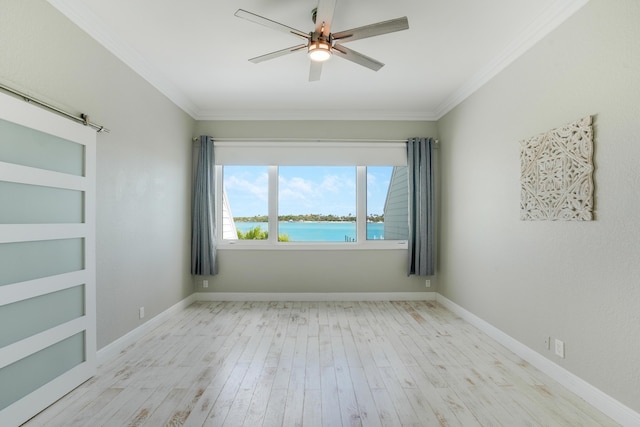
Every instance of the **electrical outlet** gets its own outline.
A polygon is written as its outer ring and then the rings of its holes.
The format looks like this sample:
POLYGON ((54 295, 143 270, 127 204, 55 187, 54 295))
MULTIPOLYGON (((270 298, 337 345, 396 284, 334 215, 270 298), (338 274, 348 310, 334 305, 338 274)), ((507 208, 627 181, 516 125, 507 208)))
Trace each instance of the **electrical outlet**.
POLYGON ((558 339, 555 339, 555 354, 560 357, 565 359, 565 355, 564 342, 558 339))
POLYGON ((548 350, 550 350, 551 337, 547 336, 546 336, 544 340, 545 348, 548 350))
POLYGON ((208 288, 209 284, 208 280, 203 280, 202 285, 203 288, 208 288))
POLYGON ((427 279, 426 278, 425 283, 426 288, 430 288, 431 287, 431 283, 429 279, 427 279))
POLYGON ((144 307, 140 307, 139 310, 139 317, 140 319, 144 318, 145 314, 145 310, 144 307))

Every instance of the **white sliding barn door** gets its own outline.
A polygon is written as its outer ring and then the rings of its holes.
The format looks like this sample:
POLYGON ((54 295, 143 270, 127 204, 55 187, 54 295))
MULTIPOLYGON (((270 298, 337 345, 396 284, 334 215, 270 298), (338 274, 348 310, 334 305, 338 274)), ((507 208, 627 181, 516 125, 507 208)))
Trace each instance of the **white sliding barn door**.
POLYGON ((95 131, 20 100, 0 93, 0 426, 13 426, 21 424, 92 376, 96 369, 95 261, 95 131))

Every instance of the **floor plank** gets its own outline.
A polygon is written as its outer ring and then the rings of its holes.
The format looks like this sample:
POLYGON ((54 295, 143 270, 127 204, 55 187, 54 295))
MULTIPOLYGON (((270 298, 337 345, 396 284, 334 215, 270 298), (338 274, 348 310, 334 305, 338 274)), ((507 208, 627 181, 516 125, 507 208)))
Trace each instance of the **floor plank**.
POLYGON ((466 322, 436 303, 427 301, 387 302, 198 302, 169 318, 147 335, 98 368, 97 375, 25 424, 25 427, 102 425, 107 426, 231 426, 264 427, 315 426, 335 427, 360 426, 616 426, 613 421, 466 322))

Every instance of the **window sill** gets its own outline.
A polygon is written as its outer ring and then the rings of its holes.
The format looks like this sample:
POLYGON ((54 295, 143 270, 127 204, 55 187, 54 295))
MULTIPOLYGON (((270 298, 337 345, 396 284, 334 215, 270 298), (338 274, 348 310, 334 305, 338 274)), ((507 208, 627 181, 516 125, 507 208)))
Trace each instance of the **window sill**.
POLYGON ((297 251, 301 250, 305 251, 340 250, 405 250, 409 247, 407 241, 390 241, 386 242, 378 241, 369 241, 365 243, 354 243, 312 242, 299 242, 273 243, 263 242, 259 243, 244 241, 237 241, 233 242, 227 242, 219 244, 217 250, 273 250, 277 251, 284 250, 293 250, 297 251))

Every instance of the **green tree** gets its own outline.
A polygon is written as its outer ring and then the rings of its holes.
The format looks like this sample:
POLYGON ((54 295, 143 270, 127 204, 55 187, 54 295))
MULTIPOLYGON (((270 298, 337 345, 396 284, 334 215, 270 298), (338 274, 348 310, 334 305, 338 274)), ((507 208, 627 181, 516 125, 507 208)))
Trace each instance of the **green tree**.
POLYGON ((264 231, 259 225, 250 229, 245 232, 237 231, 238 239, 243 240, 266 240, 268 237, 268 231, 264 231))
MULTIPOLYGON (((257 226, 250 229, 245 232, 237 231, 238 239, 241 240, 268 240, 268 231, 262 230, 261 226, 257 226)), ((280 234, 278 237, 278 241, 283 242, 290 242, 288 234, 280 234)))

